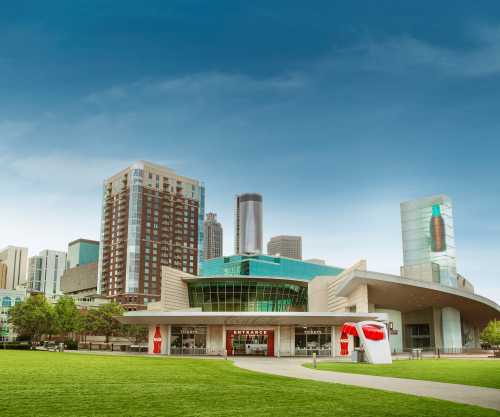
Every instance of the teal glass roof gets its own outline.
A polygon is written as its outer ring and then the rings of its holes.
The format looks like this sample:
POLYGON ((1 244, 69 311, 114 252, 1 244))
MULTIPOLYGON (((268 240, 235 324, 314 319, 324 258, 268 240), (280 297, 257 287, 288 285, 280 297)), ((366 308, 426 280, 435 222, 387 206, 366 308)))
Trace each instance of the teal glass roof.
POLYGON ((310 280, 317 276, 335 276, 341 273, 344 269, 336 267, 325 265, 316 264, 295 259, 262 255, 247 256, 243 255, 232 255, 234 256, 221 257, 203 261, 201 264, 200 276, 204 277, 217 276, 255 276, 278 277, 303 279, 310 280))

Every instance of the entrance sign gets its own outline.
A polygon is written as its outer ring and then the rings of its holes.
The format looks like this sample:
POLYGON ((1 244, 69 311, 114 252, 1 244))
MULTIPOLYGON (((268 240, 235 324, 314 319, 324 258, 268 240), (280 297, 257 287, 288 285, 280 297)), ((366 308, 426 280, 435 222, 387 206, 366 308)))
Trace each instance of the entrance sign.
POLYGON ((386 326, 382 323, 373 321, 364 321, 357 323, 345 323, 342 328, 340 341, 341 355, 348 355, 348 348, 349 336, 357 336, 360 340, 360 344, 364 351, 367 363, 381 364, 392 363, 391 351, 388 339, 387 330, 386 326))
POLYGON ((162 337, 161 334, 160 326, 156 326, 155 333, 153 339, 153 353, 156 354, 160 354, 161 352, 162 337))
POLYGON ((226 348, 228 356, 239 355, 251 355, 274 356, 274 330, 250 329, 237 329, 235 330, 226 330, 226 348))

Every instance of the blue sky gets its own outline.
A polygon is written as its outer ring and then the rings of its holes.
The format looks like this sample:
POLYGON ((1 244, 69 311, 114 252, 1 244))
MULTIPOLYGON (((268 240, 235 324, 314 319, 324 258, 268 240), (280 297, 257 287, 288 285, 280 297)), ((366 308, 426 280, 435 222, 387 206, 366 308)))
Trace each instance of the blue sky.
POLYGON ((20 1, 2 7, 0 18, 0 173, 0 246, 15 244, 29 246, 31 255, 44 248, 64 249, 69 241, 79 237, 98 238, 101 180, 137 159, 146 159, 175 168, 180 174, 204 180, 207 191, 207 208, 217 212, 224 226, 225 253, 232 253, 233 197, 239 192, 256 191, 263 193, 265 239, 275 234, 302 234, 305 257, 321 257, 340 267, 366 257, 370 269, 397 273, 402 260, 399 209, 400 201, 443 192, 453 197, 459 270, 474 282, 479 291, 500 301, 500 213, 500 2, 413 2, 384 1, 370 2, 292 2, 229 2, 189 1, 151 2, 71 1, 34 2, 20 1))

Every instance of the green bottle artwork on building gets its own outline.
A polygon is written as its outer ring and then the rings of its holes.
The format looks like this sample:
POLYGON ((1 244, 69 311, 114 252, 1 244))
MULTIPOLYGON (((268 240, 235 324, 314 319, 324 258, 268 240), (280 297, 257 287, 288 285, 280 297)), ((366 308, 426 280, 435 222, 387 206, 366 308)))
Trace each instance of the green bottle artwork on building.
POLYGON ((441 214, 441 210, 439 205, 432 205, 432 215, 430 221, 431 250, 433 252, 441 252, 446 251, 446 245, 445 224, 444 220, 441 214))

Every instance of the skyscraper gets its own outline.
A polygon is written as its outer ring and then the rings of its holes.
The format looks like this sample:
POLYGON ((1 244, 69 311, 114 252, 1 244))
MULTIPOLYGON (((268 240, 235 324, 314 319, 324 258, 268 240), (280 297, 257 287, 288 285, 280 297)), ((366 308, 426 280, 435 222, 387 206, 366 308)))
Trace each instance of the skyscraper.
POLYGON ((196 275, 203 251, 204 187, 199 181, 178 175, 171 169, 144 161, 139 161, 104 181, 98 280, 98 292, 115 300, 129 310, 144 309, 146 303, 160 300, 161 280, 161 266, 166 265, 196 275))
POLYGON ((204 254, 203 258, 206 260, 222 256, 223 250, 223 230, 221 224, 217 220, 217 215, 214 213, 208 213, 205 221, 203 226, 204 244, 203 248, 204 250, 204 254))
POLYGON ((235 254, 262 254, 262 195, 255 193, 244 194, 237 195, 235 199, 235 254))
POLYGON ((86 239, 78 239, 73 241, 68 244, 67 267, 69 269, 79 266, 98 262, 99 248, 99 243, 100 242, 86 239))
POLYGON ((278 255, 289 258, 297 259, 302 260, 302 240, 300 236, 296 236, 280 235, 271 238, 267 245, 267 251, 268 255, 274 256, 278 255))
POLYGON ((28 256, 28 249, 24 247, 9 246, 0 251, 0 263, 4 264, 2 275, 4 275, 4 288, 13 290, 20 286, 26 285, 27 276, 28 256))
POLYGON ((67 254, 64 252, 49 250, 42 250, 38 256, 34 256, 29 259, 28 278, 28 288, 33 291, 41 292, 48 296, 58 295, 62 293, 60 287, 61 278, 66 268, 66 260, 67 254))
POLYGON ((428 271, 428 280, 436 281, 444 285, 457 287, 457 272, 454 235, 453 212, 452 202, 450 198, 444 195, 437 195, 401 203, 401 214, 404 268, 406 272, 410 271, 424 273, 428 271))

